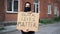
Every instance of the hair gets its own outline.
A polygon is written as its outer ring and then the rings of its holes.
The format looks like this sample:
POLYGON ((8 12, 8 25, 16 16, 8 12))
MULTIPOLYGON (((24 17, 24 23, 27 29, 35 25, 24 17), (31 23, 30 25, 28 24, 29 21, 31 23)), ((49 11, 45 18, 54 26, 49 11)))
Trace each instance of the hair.
POLYGON ((25 5, 26 7, 26 3, 29 3, 31 8, 31 3, 30 2, 26 2, 25 5))

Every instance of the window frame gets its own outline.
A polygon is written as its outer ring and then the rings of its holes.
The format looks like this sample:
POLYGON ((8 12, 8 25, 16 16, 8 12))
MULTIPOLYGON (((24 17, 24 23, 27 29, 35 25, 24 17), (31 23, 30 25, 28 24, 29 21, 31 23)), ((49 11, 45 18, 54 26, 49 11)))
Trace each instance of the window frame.
POLYGON ((54 5, 54 13, 56 16, 58 9, 57 11, 57 7, 58 6, 54 5))
POLYGON ((51 14, 51 4, 48 4, 48 14, 51 14))
MULTIPOLYGON (((12 0, 12 11, 8 11, 7 8, 7 2, 9 1, 6 0, 6 12, 9 13, 18 13, 18 11, 15 12, 14 9, 14 0, 12 0)), ((16 0, 18 1, 20 0, 16 0)), ((19 4, 19 2, 17 3, 19 4)), ((18 5, 18 6, 19 6, 20 5, 18 5)))
POLYGON ((34 12, 37 13, 39 12, 37 11, 38 9, 37 10, 38 6, 37 8, 38 3, 34 3, 34 12))

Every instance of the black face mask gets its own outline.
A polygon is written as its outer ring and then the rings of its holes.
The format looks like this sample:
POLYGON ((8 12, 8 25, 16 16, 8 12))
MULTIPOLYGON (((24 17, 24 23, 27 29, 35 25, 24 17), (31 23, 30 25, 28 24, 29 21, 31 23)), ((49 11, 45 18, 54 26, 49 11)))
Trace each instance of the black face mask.
POLYGON ((31 9, 30 7, 25 7, 24 12, 28 12, 32 10, 31 9))

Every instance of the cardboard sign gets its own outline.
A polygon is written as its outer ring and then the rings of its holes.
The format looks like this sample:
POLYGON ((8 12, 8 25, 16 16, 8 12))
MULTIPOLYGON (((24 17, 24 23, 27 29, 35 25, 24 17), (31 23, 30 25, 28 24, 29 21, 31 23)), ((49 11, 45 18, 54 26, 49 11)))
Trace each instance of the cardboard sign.
POLYGON ((18 14, 17 27, 18 30, 23 30, 34 31, 38 31, 39 18, 39 13, 35 13, 25 12, 19 12, 18 14))

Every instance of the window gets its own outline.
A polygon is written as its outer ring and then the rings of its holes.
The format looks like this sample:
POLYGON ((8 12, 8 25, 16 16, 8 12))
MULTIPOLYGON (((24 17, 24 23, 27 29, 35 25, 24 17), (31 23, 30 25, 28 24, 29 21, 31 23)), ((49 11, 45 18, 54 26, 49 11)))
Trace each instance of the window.
POLYGON ((35 1, 34 4, 34 12, 38 13, 38 0, 33 0, 35 1))
POLYGON ((51 14, 51 6, 52 5, 48 4, 48 14, 51 14))
POLYGON ((57 17, 59 16, 59 12, 58 8, 56 4, 54 4, 54 16, 58 16, 57 17))
POLYGON ((54 5, 54 14, 57 14, 57 6, 54 5))
POLYGON ((38 0, 34 0, 35 3, 38 3, 38 0))
POLYGON ((7 12, 11 12, 11 13, 19 11, 18 10, 18 0, 7 0, 7 12))

